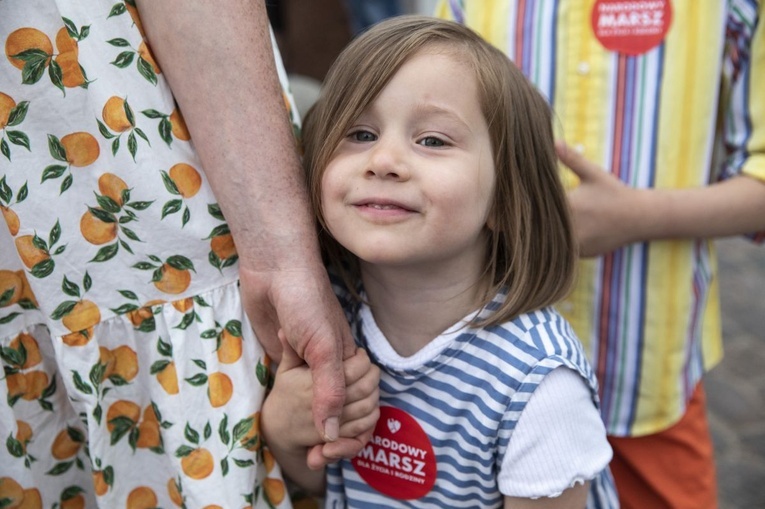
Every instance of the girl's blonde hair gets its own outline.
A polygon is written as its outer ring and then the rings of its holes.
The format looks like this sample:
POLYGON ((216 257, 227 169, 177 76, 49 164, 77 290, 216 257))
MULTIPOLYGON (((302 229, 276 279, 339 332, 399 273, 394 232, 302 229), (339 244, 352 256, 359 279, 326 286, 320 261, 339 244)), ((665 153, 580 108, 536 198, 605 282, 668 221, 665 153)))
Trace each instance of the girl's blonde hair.
POLYGON ((478 82, 480 105, 488 126, 496 174, 485 274, 489 283, 483 302, 484 307, 503 287, 508 295, 503 304, 479 324, 490 325, 502 323, 522 313, 549 305, 561 299, 570 288, 575 270, 576 251, 565 194, 559 177, 553 137, 551 110, 544 99, 507 57, 471 30, 457 23, 421 16, 401 16, 378 23, 348 45, 329 71, 319 99, 306 117, 303 130, 304 160, 313 207, 318 220, 321 245, 328 264, 342 276, 348 288, 355 289, 359 276, 357 259, 333 239, 327 228, 322 210, 321 195, 322 176, 335 150, 355 120, 374 100, 401 66, 414 55, 426 48, 450 51, 473 68, 478 82))

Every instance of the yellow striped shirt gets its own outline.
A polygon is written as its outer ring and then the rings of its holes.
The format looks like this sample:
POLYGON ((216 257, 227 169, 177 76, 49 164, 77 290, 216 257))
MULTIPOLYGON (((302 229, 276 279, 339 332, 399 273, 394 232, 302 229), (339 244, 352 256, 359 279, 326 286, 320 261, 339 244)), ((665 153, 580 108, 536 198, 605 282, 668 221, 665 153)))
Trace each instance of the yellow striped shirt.
MULTIPOLYGON (((755 0, 671 0, 671 18, 664 17, 666 32, 653 47, 634 56, 612 51, 597 37, 593 11, 598 5, 595 0, 441 0, 437 15, 466 23, 511 57, 554 106, 557 135, 634 188, 684 188, 702 186, 742 172, 765 180, 765 98, 753 92, 765 90, 765 42, 761 23, 763 4, 755 0), (724 162, 713 154, 718 120, 725 149, 724 162)), ((589 353, 599 379, 603 414, 610 435, 637 436, 662 431, 677 421, 702 374, 722 359, 722 347, 716 258, 713 243, 706 240, 676 240, 634 244, 603 257, 581 261, 576 289, 559 307, 573 325, 589 353)), ((670 0, 604 1, 615 9, 649 10, 670 0)), ((639 18, 610 18, 610 22, 640 20, 639 18)))

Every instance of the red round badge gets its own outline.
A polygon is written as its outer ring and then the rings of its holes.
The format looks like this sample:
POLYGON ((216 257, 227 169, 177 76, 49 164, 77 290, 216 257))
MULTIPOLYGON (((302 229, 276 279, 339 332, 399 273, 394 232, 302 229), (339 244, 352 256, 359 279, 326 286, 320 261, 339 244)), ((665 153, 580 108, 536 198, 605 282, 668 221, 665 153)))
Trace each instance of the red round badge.
POLYGON ((670 0, 597 0, 592 10, 591 21, 595 36, 606 49, 630 55, 637 55, 645 53, 660 44, 664 39, 669 29, 672 18, 672 12, 670 0))
POLYGON ((352 461, 352 465, 367 484, 385 495, 395 499, 406 500, 421 498, 429 492, 435 483, 436 475, 436 463, 430 440, 418 422, 405 411, 389 406, 381 406, 380 415, 372 438, 366 446, 352 461))

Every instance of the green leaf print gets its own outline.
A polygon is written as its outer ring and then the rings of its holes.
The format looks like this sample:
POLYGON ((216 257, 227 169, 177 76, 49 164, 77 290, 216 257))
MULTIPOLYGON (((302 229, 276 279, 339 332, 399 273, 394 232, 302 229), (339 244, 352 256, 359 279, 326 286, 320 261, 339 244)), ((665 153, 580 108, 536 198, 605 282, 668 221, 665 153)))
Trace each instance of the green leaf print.
POLYGON ((148 81, 154 85, 156 85, 158 81, 157 76, 151 63, 147 62, 143 57, 139 56, 137 66, 139 73, 148 81))
POLYGON ((189 258, 179 255, 174 255, 167 258, 166 263, 172 267, 179 270, 191 270, 195 272, 195 269, 193 263, 189 258))
MULTIPOLYGON (((144 210, 150 206, 154 202, 152 201, 137 201, 139 202, 134 202, 127 204, 127 206, 136 210, 140 211, 144 210)), ((123 202, 125 201, 123 197, 123 202)))
POLYGON ((162 140, 169 146, 171 146, 173 140, 172 133, 172 125, 168 117, 164 117, 160 122, 158 126, 158 131, 162 140))
POLYGON ((24 133, 20 131, 6 131, 8 138, 13 145, 21 146, 31 151, 30 146, 30 141, 28 136, 24 133))
POLYGON ((179 199, 169 201, 163 206, 161 218, 163 219, 167 216, 178 212, 182 208, 183 202, 179 199))
POLYGON ((42 176, 41 183, 47 180, 54 179, 58 178, 64 174, 68 167, 61 165, 51 165, 45 168, 42 176))
POLYGON ((26 181, 19 190, 16 197, 16 203, 20 203, 25 200, 28 195, 28 186, 26 181))
POLYGON ((102 122, 98 119, 97 120, 96 118, 100 134, 104 137, 104 138, 109 139, 115 138, 115 135, 109 131, 108 127, 102 122))
POLYGON ((205 240, 214 238, 215 237, 231 233, 229 227, 227 224, 223 224, 214 228, 211 232, 205 239, 205 240))
POLYGON ((5 307, 15 294, 17 290, 17 288, 16 287, 12 287, 7 290, 1 295, 0 296, 0 307, 5 307))
POLYGON ((60 141, 58 137, 49 134, 47 137, 48 141, 48 145, 49 151, 52 157, 57 160, 63 162, 67 162, 65 149, 60 141))
MULTIPOLYGON (((113 214, 119 213, 121 210, 121 206, 110 197, 109 196, 96 194, 96 198, 100 208, 104 210, 105 212, 113 214)), ((114 222, 114 218, 112 220, 108 222, 114 222)), ((89 207, 92 213, 93 209, 89 207)))
POLYGON ((93 394, 93 388, 85 382, 77 371, 72 371, 73 375, 73 381, 75 386, 78 391, 84 394, 88 395, 93 394))
POLYGON ((58 219, 55 224, 52 228, 49 234, 48 244, 50 249, 57 243, 60 238, 61 234, 61 227, 58 219))
POLYGON ((62 81, 63 77, 62 70, 60 66, 55 60, 51 60, 48 68, 49 74, 52 84, 61 90, 65 94, 66 92, 62 81))
POLYGON ((13 312, 4 317, 0 318, 0 324, 5 324, 9 323, 15 319, 17 317, 21 315, 21 313, 17 312, 13 312))
POLYGON ((119 293, 124 297, 133 300, 138 300, 138 296, 133 292, 129 290, 118 290, 119 293))
POLYGON ((126 8, 125 4, 121 3, 119 3, 114 5, 111 9, 109 14, 107 18, 120 15, 126 12, 126 8))
POLYGON ((226 323, 225 328, 231 334, 236 337, 242 337, 242 330, 241 321, 237 320, 231 320, 226 323))
POLYGON ((30 274, 35 277, 41 279, 51 275, 55 268, 55 263, 51 257, 38 263, 31 269, 30 274))
POLYGON ((13 457, 20 458, 24 456, 24 448, 22 443, 18 440, 11 434, 6 441, 6 446, 8 451, 13 457))
POLYGON ((65 17, 62 17, 62 21, 63 21, 68 33, 70 37, 77 39, 79 36, 76 26, 72 21, 65 17))
POLYGON ((9 203, 12 198, 13 192, 9 185, 7 184, 5 176, 0 179, 0 198, 5 204, 9 203))
POLYGON ((120 315, 137 310, 139 306, 132 304, 127 303, 122 305, 117 308, 110 308, 112 312, 113 312, 118 315, 120 315))
POLYGON ((71 312, 74 307, 78 302, 75 301, 65 301, 60 304, 54 311, 51 315, 52 320, 59 320, 71 312))
POLYGON ((222 443, 228 446, 231 440, 231 437, 229 433, 227 428, 228 424, 228 415, 224 413, 224 417, 221 421, 219 425, 218 433, 222 443))
POLYGON ((128 149, 134 161, 135 161, 135 157, 137 152, 137 144, 136 137, 134 132, 131 132, 128 136, 128 149))
POLYGON ((165 118, 168 116, 167 115, 163 113, 153 109, 146 109, 148 110, 143 110, 141 113, 151 119, 165 118))
POLYGON ((153 363, 150 368, 150 374, 155 376, 158 372, 159 373, 165 369, 170 363, 170 361, 166 360, 158 360, 153 363))
POLYGON ((60 187, 60 194, 62 194, 67 190, 70 188, 73 183, 73 178, 71 174, 65 177, 60 187))
POLYGON ((226 221, 219 206, 216 202, 212 204, 208 204, 208 213, 213 217, 222 221, 226 221))
POLYGON ((46 59, 40 59, 38 60, 31 60, 26 62, 22 70, 22 84, 33 84, 39 81, 44 73, 46 65, 46 59))
POLYGON ((116 243, 102 247, 98 252, 97 252, 93 259, 89 260, 91 262, 103 262, 112 259, 118 253, 119 247, 119 243, 116 243))
POLYGON ((65 275, 62 282, 62 289, 65 294, 73 297, 80 298, 81 296, 79 286, 75 283, 71 282, 65 275))
POLYGON ((8 121, 6 125, 9 127, 15 126, 23 122, 25 118, 28 111, 29 105, 29 101, 22 101, 13 108, 10 112, 8 121))
POLYGON ((115 60, 110 63, 120 68, 125 68, 131 65, 133 61, 135 56, 135 52, 131 51, 125 51, 120 53, 115 60))
POLYGON ((106 41, 109 44, 116 47, 130 47, 130 44, 126 39, 122 38, 116 38, 106 41))
POLYGON ((120 441, 134 426, 135 422, 128 417, 122 416, 118 416, 108 422, 114 426, 110 436, 110 445, 114 445, 120 441))
POLYGON ((251 430, 254 424, 254 418, 251 417, 240 420, 234 427, 233 430, 233 441, 238 442, 251 430))
POLYGON ((172 344, 168 342, 163 341, 161 337, 158 337, 157 348, 158 352, 162 355, 171 357, 173 353, 172 344))
POLYGON ((74 461, 69 461, 67 462, 61 462, 57 464, 46 473, 46 475, 57 476, 67 472, 74 464, 74 461))
POLYGON ((175 453, 176 457, 180 457, 179 458, 187 456, 192 453, 195 449, 189 446, 185 445, 181 445, 176 451, 175 453))
POLYGON ((193 313, 189 313, 185 314, 180 324, 173 328, 180 330, 185 330, 192 324, 193 324, 195 317, 195 313, 191 312, 193 313))
POLYGON ((199 443, 199 433, 188 423, 186 423, 186 426, 183 431, 183 435, 187 440, 193 444, 198 445, 199 443))
POLYGON ((192 377, 184 379, 193 386, 201 386, 207 383, 207 375, 203 373, 200 373, 192 377))
POLYGON ((126 118, 131 126, 131 127, 135 127, 135 119, 133 111, 129 104, 127 100, 124 100, 123 105, 123 111, 125 112, 126 118))

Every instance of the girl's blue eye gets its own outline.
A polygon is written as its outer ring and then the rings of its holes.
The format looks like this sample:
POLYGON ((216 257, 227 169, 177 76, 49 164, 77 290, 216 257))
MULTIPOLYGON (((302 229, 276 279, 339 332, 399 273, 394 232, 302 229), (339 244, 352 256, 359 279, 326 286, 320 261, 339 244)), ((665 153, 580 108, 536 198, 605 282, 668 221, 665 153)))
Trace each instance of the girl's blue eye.
POLYGON ((424 138, 419 141, 419 145, 420 144, 427 147, 441 147, 445 145, 444 141, 440 139, 435 137, 430 136, 424 138))
POLYGON ((374 134, 368 131, 356 131, 351 134, 351 138, 355 141, 362 142, 369 142, 374 141, 378 138, 374 134))

